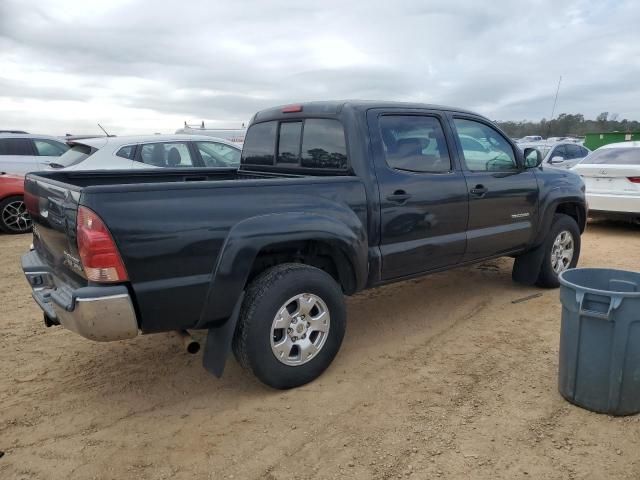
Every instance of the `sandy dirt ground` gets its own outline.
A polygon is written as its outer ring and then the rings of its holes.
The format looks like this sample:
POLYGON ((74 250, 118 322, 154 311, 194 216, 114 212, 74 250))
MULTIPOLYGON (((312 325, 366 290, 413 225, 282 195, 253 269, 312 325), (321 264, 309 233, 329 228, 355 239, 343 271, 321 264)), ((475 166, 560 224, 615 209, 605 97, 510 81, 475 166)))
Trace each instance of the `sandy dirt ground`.
MULTIPOLYGON (((348 299, 349 322, 343 348, 328 371, 312 384, 286 393, 265 388, 230 359, 224 378, 218 380, 203 371, 200 355, 187 355, 176 335, 161 334, 108 344, 93 343, 60 328, 45 328, 19 267, 19 255, 29 247, 30 236, 0 236, 0 425, 0 479, 99 479, 122 478, 223 479, 389 478, 506 479, 640 479, 640 416, 615 418, 588 412, 566 402, 556 391, 560 309, 557 290, 539 290, 512 284, 510 277, 512 260, 504 259, 369 291, 348 299), (543 296, 520 303, 511 302, 536 293, 543 296)), ((640 228, 620 223, 592 223, 583 239, 581 266, 606 266, 640 270, 640 228)))

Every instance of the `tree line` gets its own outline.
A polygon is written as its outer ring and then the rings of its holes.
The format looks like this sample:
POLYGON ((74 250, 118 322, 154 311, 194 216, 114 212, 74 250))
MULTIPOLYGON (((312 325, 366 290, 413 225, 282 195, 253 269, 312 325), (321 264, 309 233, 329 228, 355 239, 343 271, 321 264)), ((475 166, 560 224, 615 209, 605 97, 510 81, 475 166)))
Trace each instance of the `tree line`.
POLYGON ((624 132, 640 131, 640 121, 623 119, 619 121, 617 113, 610 115, 609 112, 603 112, 597 116, 595 120, 586 120, 582 114, 572 114, 562 113, 557 118, 550 120, 543 119, 539 122, 525 121, 495 121, 511 138, 519 138, 530 135, 540 135, 546 137, 576 136, 581 137, 588 133, 598 133, 619 131, 624 132))

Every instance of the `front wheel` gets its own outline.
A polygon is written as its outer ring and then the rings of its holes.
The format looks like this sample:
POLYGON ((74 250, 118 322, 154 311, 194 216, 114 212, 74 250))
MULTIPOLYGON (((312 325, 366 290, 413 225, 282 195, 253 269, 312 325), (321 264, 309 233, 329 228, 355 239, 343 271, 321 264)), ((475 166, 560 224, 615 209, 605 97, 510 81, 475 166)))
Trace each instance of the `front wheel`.
POLYGON ((32 227, 31 220, 23 199, 21 196, 13 196, 5 199, 0 202, 0 231, 11 234, 17 234, 26 233, 30 231, 32 227))
POLYGON ((559 275, 563 272, 577 265, 580 253, 581 243, 580 230, 575 220, 570 216, 563 214, 555 214, 553 222, 544 243, 544 255, 539 275, 536 284, 539 286, 547 288, 556 288, 560 285, 559 280, 559 275))
POLYGON ((242 366, 253 372, 262 382, 275 388, 286 389, 303 385, 317 378, 331 363, 338 351, 344 337, 346 322, 346 312, 343 295, 340 287, 330 275, 322 270, 301 264, 284 264, 269 269, 258 276, 250 285, 245 296, 233 341, 234 354, 242 366))

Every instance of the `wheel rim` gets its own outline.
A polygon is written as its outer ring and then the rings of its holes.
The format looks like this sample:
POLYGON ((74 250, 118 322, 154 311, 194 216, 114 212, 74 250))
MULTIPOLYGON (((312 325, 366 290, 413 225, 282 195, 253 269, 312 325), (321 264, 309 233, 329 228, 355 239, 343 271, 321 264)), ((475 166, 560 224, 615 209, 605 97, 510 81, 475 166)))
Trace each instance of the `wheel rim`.
POLYGON ((27 232, 31 227, 31 221, 25 205, 22 200, 17 200, 7 204, 2 211, 2 222, 8 229, 14 232, 27 232))
POLYGON ((315 358, 326 342, 330 326, 330 317, 329 310, 325 302, 316 295, 308 293, 302 293, 291 298, 283 304, 274 318, 271 329, 271 348, 274 355, 281 363, 291 366, 299 366, 315 358))
POLYGON ((553 243, 551 255, 551 264, 554 272, 558 274, 568 269, 574 256, 575 245, 573 235, 568 231, 564 230, 559 233, 553 243))

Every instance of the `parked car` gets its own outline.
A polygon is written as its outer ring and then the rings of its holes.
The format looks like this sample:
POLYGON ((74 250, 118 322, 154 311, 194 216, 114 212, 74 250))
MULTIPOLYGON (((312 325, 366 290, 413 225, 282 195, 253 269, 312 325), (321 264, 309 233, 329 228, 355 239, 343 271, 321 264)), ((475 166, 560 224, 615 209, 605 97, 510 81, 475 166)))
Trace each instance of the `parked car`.
POLYGON ((530 148, 538 149, 543 157, 543 165, 551 166, 557 168, 562 168, 569 169, 576 165, 592 151, 573 142, 564 141, 555 143, 547 142, 521 143, 518 145, 521 149, 530 148))
POLYGON ((150 135, 140 136, 102 137, 76 140, 68 142, 72 148, 50 165, 54 168, 63 168, 67 170, 114 170, 118 169, 175 168, 213 167, 232 168, 239 167, 241 149, 236 145, 225 140, 206 136, 182 135, 150 135))
POLYGON ((0 174, 0 231, 11 234, 16 234, 25 233, 31 230, 31 220, 26 208, 24 201, 24 177, 15 175, 4 174, 0 174))
POLYGON ((420 104, 361 102, 317 102, 270 109, 256 113, 248 129, 239 170, 161 171, 153 170, 131 173, 55 171, 27 175, 25 184, 34 225, 34 249, 23 257, 21 264, 48 325, 59 324, 88 338, 103 341, 131 338, 141 333, 208 329, 203 362, 208 370, 220 376, 229 350, 263 382, 277 388, 295 387, 311 381, 329 366, 340 347, 347 323, 344 296, 384 284, 502 256, 515 256, 513 279, 519 282, 557 288, 559 273, 576 266, 587 215, 583 182, 574 172, 540 168, 541 157, 535 148, 522 152, 490 120, 467 111, 420 104), (492 152, 487 161, 477 161, 476 151, 465 146, 468 137, 492 152))
POLYGON ((526 136, 521 138, 518 142, 521 143, 525 143, 542 141, 544 137, 537 135, 529 135, 531 136, 526 136))
POLYGON ((30 134, 0 133, 0 172, 22 175, 32 171, 44 170, 48 167, 50 163, 66 152, 69 148, 65 142, 58 137, 30 134))
POLYGON ((202 135, 220 138, 235 144, 241 147, 245 140, 246 130, 243 123, 242 128, 235 129, 223 128, 205 128, 204 122, 199 126, 191 126, 186 123, 183 128, 176 130, 175 134, 202 135))
POLYGON ((605 145, 598 148, 572 169, 581 176, 585 182, 587 199, 590 208, 589 212, 591 216, 629 219, 640 224, 640 141, 633 141, 605 145))

